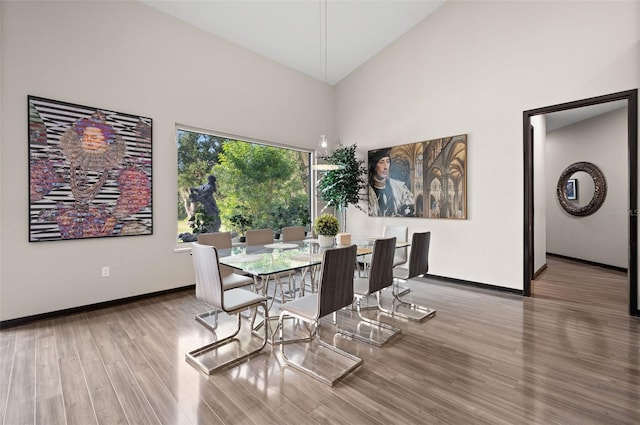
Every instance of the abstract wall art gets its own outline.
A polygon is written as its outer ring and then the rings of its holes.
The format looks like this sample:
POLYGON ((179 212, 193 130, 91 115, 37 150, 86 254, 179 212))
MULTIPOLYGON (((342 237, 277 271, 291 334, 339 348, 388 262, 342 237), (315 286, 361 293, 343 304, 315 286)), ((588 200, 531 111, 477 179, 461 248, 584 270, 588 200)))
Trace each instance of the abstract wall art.
POLYGON ((32 96, 28 96, 29 195, 29 241, 34 242, 152 234, 153 226, 152 213, 152 119, 145 117, 74 104, 32 96))
POLYGON ((466 178, 467 134, 453 136, 368 151, 369 177, 368 194, 369 216, 394 216, 428 218, 467 219, 467 183, 466 178))

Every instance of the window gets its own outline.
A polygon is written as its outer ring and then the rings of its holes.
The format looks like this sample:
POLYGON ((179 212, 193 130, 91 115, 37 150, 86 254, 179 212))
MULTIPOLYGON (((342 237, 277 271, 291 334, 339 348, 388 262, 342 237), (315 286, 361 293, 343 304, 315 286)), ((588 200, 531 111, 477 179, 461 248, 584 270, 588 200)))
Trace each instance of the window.
POLYGON ((178 183, 177 206, 178 216, 177 231, 179 242, 195 240, 198 232, 231 231, 241 236, 249 228, 270 228, 279 235, 281 227, 299 225, 307 227, 310 223, 310 165, 311 153, 299 150, 272 145, 231 136, 179 128, 177 132, 178 170, 178 183))

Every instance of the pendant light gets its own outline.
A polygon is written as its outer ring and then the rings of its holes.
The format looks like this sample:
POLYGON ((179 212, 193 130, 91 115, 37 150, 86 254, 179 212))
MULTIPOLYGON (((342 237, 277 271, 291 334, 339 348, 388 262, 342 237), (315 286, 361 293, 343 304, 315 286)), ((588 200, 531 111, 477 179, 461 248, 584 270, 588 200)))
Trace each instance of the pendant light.
MULTIPOLYGON (((320 60, 323 77, 325 84, 327 81, 327 12, 327 0, 319 0, 320 32, 320 52, 321 60, 320 60)), ((335 164, 318 164, 318 158, 326 158, 329 154, 328 142, 325 133, 320 136, 319 148, 315 153, 315 164, 313 165, 313 169, 319 171, 330 171, 342 168, 342 166, 335 164)))

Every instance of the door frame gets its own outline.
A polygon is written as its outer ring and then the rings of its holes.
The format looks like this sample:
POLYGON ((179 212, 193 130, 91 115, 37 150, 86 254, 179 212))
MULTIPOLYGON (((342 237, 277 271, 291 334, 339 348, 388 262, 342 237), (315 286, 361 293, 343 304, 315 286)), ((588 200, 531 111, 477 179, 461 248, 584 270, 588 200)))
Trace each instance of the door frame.
POLYGON ((523 115, 524 169, 523 177, 524 187, 524 225, 523 232, 524 236, 523 257, 523 296, 531 296, 531 283, 534 271, 534 233, 533 166, 533 139, 530 127, 530 121, 533 116, 572 109, 621 100, 627 100, 628 151, 627 155, 629 184, 628 202, 629 210, 628 270, 627 275, 629 283, 629 315, 640 316, 638 309, 638 249, 637 245, 638 233, 638 156, 638 89, 625 91, 524 111, 523 115))

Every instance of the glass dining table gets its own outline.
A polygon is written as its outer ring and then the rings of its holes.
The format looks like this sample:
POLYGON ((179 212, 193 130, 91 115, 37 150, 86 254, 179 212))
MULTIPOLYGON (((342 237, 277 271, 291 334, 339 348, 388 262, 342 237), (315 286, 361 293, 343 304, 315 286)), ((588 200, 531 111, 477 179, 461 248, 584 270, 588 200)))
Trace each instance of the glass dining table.
MULTIPOLYGON (((304 295, 305 289, 305 275, 309 273, 311 290, 315 290, 316 269, 322 262, 323 252, 328 248, 337 246, 321 247, 316 239, 304 239, 306 240, 281 242, 277 241, 271 244, 251 246, 237 246, 218 250, 220 264, 233 268, 243 273, 253 276, 257 285, 255 289, 270 299, 268 320, 274 320, 278 318, 277 314, 271 313, 273 304, 276 300, 275 288, 270 293, 270 284, 280 278, 283 274, 301 272, 300 287, 292 289, 294 293, 286 294, 290 298, 296 296, 295 292, 304 295)), ((372 253, 373 243, 377 237, 351 237, 351 243, 357 245, 357 256, 363 256, 372 253)), ((410 244, 405 241, 397 241, 396 248, 406 247, 410 244)))
MULTIPOLYGON (((319 265, 322 260, 322 254, 326 247, 320 247, 316 239, 304 239, 306 240, 283 242, 275 242, 271 244, 251 246, 235 246, 231 248, 218 250, 220 263, 257 277, 266 277, 285 272, 297 270, 319 265)), ((366 238, 353 241, 358 247, 358 256, 372 253, 373 239, 366 238)))

